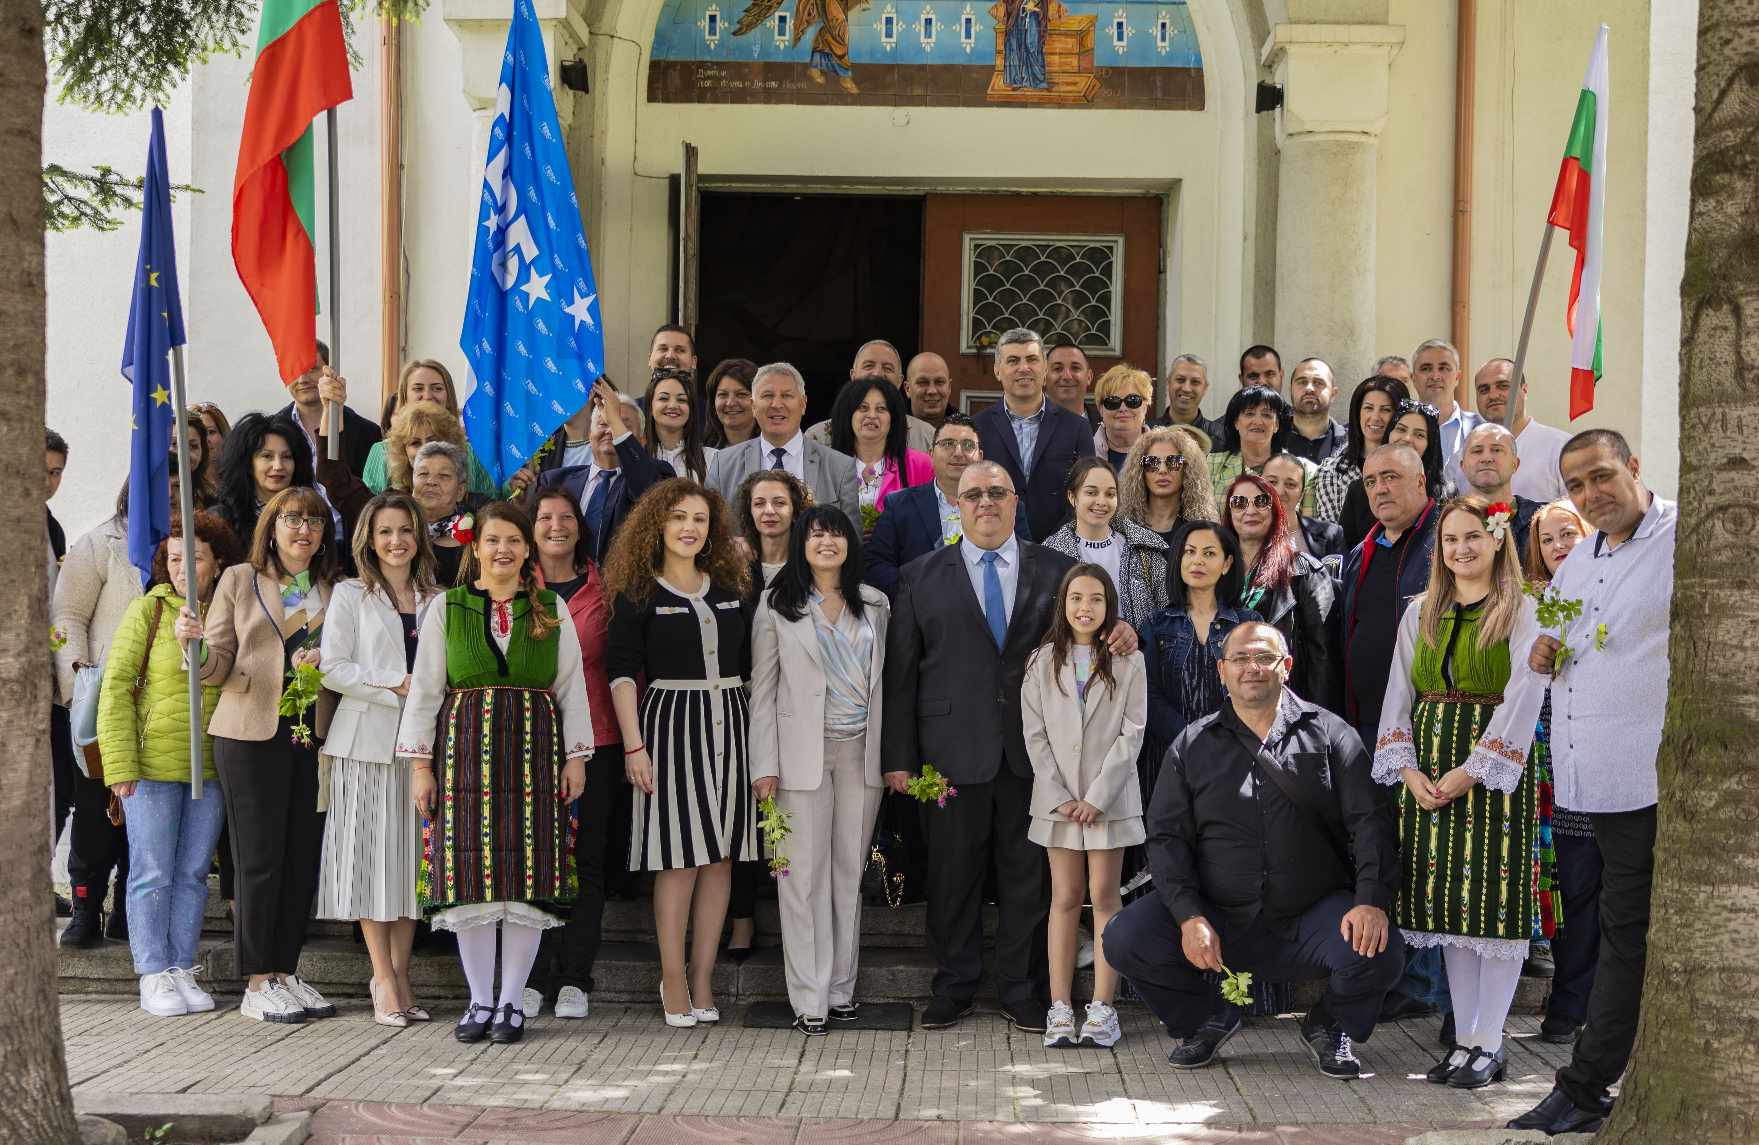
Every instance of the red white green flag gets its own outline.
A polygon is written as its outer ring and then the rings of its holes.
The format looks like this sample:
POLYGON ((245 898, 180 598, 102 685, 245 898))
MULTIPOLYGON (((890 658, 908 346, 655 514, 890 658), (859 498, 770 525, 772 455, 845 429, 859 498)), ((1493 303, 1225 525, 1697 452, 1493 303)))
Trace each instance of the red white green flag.
POLYGON ((315 207, 312 122, 320 113, 351 98, 352 92, 338 0, 263 0, 257 58, 251 80, 237 164, 233 196, 232 250, 235 266, 269 334, 283 383, 289 383, 315 364, 317 295, 314 231, 315 207))
POLYGON ((1603 258, 1603 234, 1608 123, 1608 25, 1600 25, 1575 112, 1550 209, 1548 223, 1569 230, 1569 242, 1576 254, 1565 324, 1572 336, 1570 418, 1578 418, 1593 408, 1595 386, 1603 372, 1600 290, 1603 258))

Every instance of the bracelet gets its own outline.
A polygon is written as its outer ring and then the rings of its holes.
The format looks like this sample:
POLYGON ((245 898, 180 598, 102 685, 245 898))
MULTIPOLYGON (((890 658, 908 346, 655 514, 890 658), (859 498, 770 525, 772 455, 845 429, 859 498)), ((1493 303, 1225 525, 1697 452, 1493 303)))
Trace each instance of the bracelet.
POLYGON ((633 754, 636 752, 646 752, 645 744, 637 744, 632 747, 625 747, 625 755, 633 754))

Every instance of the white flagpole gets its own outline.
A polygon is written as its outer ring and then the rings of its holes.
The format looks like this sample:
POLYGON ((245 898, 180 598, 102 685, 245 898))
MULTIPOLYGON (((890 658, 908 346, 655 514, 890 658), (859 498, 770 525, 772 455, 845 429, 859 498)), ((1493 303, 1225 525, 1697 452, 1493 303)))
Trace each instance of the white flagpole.
MULTIPOLYGON (((193 502, 195 475, 192 471, 188 443, 188 417, 186 400, 184 346, 172 346, 174 427, 179 479, 179 507, 185 582, 183 594, 189 608, 199 615, 200 607, 197 585, 196 553, 198 542, 195 531, 193 502)), ((191 797, 200 799, 203 794, 203 708, 200 675, 202 663, 202 642, 198 640, 189 647, 186 658, 188 672, 191 797)))
MULTIPOLYGON (((328 212, 330 351, 329 369, 340 374, 340 319, 339 196, 338 146, 336 109, 332 107, 325 111, 327 142, 328 212)), ((339 460, 345 413, 340 402, 330 402, 328 410, 328 434, 327 459, 333 461, 339 460)))

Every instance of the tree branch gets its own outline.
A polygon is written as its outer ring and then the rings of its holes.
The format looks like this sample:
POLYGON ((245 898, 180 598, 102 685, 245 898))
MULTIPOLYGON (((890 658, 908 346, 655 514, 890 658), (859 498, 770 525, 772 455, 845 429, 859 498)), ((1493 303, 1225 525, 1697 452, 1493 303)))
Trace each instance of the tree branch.
MULTIPOLYGON (((117 229, 121 224, 118 213, 140 209, 143 178, 128 178, 108 166, 101 165, 89 172, 71 170, 51 162, 43 167, 44 223, 46 231, 61 232, 84 228, 105 232, 117 229)), ((177 192, 201 193, 200 189, 189 185, 172 184, 173 199, 177 192)))

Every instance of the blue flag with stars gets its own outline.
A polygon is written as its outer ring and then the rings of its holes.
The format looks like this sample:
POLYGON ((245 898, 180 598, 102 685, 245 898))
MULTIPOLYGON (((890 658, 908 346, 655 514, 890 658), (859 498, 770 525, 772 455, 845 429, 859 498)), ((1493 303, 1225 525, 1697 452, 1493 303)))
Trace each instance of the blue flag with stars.
POLYGON ((482 188, 472 270, 460 344, 474 374, 475 388, 464 407, 464 422, 473 452, 500 485, 526 463, 552 432, 586 403, 593 383, 602 372, 604 342, 594 277, 555 104, 540 28, 529 0, 517 0, 501 72, 482 188))
POLYGON ((142 197, 142 227, 121 373, 132 385, 132 417, 128 509, 127 553, 132 564, 141 570, 143 583, 147 583, 156 546, 170 533, 169 454, 174 422, 169 351, 186 343, 176 269, 169 180, 161 109, 154 108, 142 197))

